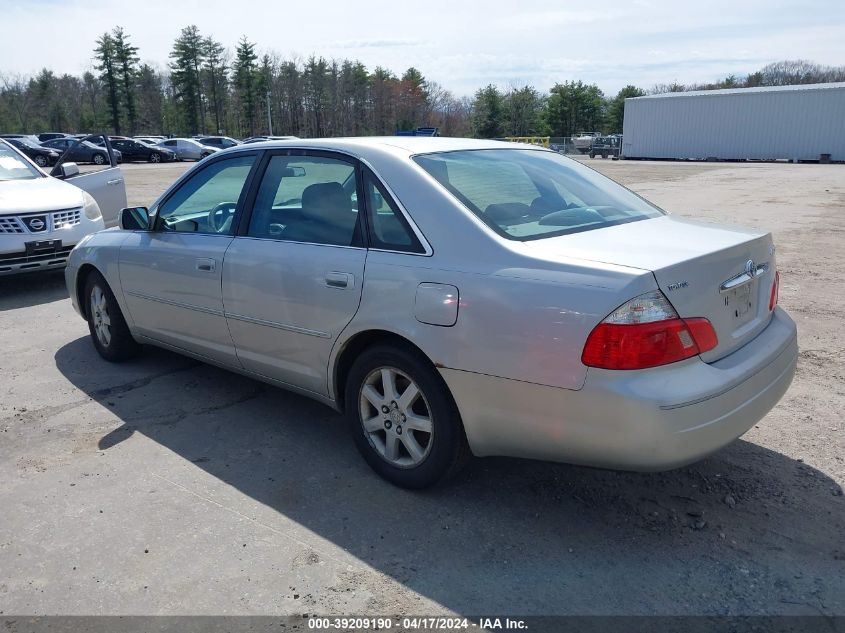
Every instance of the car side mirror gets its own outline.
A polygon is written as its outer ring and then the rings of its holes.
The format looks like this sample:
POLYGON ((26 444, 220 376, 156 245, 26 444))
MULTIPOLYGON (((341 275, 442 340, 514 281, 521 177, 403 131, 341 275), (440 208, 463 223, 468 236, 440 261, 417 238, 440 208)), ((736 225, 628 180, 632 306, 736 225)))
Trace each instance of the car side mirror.
POLYGON ((77 175, 81 172, 77 163, 71 162, 66 162, 58 166, 56 176, 61 179, 67 179, 77 175))
POLYGON ((122 208, 119 214, 119 225, 123 230, 140 231, 149 230, 150 221, 149 210, 145 207, 122 208))

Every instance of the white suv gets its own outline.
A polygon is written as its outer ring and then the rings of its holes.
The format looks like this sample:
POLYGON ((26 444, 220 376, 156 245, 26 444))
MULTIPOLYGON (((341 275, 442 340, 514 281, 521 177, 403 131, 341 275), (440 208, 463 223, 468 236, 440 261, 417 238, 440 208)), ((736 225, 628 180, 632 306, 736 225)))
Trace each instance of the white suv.
POLYGON ((65 267, 68 252, 85 236, 115 224, 120 208, 126 206, 126 195, 122 174, 117 166, 98 172, 80 174, 77 166, 71 162, 58 166, 54 171, 59 177, 48 176, 14 147, 0 139, 0 276, 25 272, 65 267))

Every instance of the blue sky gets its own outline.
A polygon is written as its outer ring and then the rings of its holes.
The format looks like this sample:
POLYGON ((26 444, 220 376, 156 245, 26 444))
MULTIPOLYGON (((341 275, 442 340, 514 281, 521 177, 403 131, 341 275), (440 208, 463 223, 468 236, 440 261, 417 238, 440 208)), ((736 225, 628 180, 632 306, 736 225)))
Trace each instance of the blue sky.
POLYGON ((457 95, 467 95, 489 82, 504 87, 531 84, 543 90, 570 78, 596 83, 610 95, 629 82, 647 88, 657 83, 714 81, 729 74, 745 74, 775 60, 802 58, 833 65, 845 65, 845 0, 707 0, 700 2, 645 0, 575 2, 542 0, 501 1, 387 0, 293 0, 224 2, 217 0, 0 0, 0 73, 33 73, 46 66, 58 72, 80 73, 90 68, 93 43, 98 35, 116 25, 124 26, 140 50, 141 59, 162 67, 180 27, 193 23, 231 48, 243 34, 257 43, 260 52, 275 52, 286 58, 322 55, 331 58, 357 58, 371 68, 380 64, 398 73, 412 65, 457 95))

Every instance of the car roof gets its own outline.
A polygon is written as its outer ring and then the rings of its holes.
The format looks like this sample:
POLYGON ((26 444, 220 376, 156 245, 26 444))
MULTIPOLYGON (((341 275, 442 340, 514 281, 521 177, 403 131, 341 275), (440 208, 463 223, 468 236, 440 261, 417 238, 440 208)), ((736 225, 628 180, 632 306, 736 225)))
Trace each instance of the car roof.
POLYGON ((248 151, 253 150, 257 147, 270 148, 277 147, 281 148, 294 147, 334 150, 356 154, 360 153, 365 154, 369 150, 388 150, 408 155, 465 150, 494 149, 543 149, 532 145, 491 140, 459 138, 455 137, 421 137, 385 136, 383 137, 351 137, 308 139, 272 140, 251 143, 245 147, 230 148, 227 152, 235 150, 248 151))

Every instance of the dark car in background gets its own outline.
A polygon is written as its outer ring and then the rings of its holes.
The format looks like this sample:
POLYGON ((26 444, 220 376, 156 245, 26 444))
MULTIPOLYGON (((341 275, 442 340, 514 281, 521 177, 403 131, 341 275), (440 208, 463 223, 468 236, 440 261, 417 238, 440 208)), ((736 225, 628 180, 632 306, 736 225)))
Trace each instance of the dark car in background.
POLYGON ((59 159, 61 152, 51 148, 42 146, 27 136, 17 138, 6 138, 7 142, 11 144, 31 159, 40 167, 45 167, 54 165, 59 159))
POLYGON ((226 149, 240 144, 240 142, 230 137, 222 136, 208 136, 206 137, 200 137, 197 139, 200 144, 216 147, 220 149, 226 149))
MULTIPOLYGON (((88 141, 77 142, 77 139, 73 137, 59 138, 46 141, 41 144, 44 147, 57 151, 61 154, 70 149, 69 155, 64 160, 80 163, 93 163, 97 165, 106 165, 109 161, 107 151, 105 148, 88 141)), ((113 143, 113 149, 117 163, 122 161, 121 152, 117 150, 113 143)))
POLYGON ((64 133, 53 132, 51 133, 41 133, 36 135, 39 142, 43 143, 43 142, 59 138, 66 138, 72 136, 64 133))
POLYGON ((124 161, 144 161, 156 163, 176 160, 176 153, 168 149, 147 144, 138 140, 128 139, 111 140, 113 147, 118 149, 122 153, 124 161))

